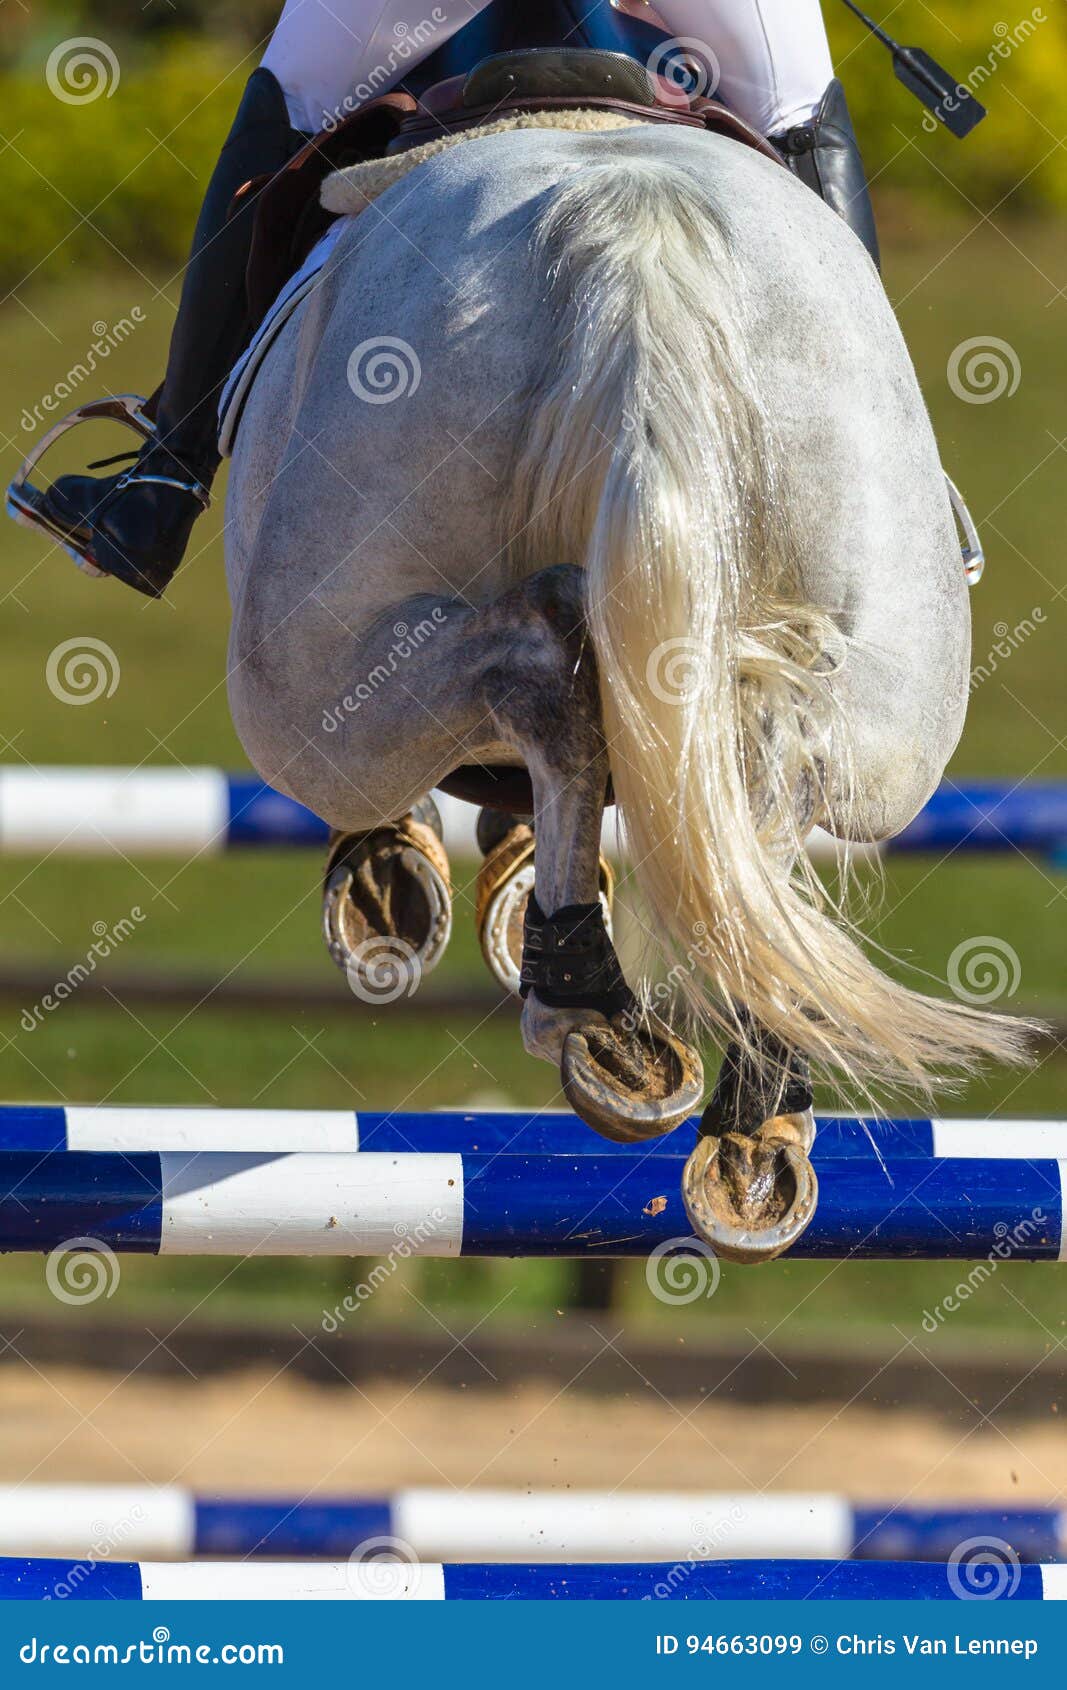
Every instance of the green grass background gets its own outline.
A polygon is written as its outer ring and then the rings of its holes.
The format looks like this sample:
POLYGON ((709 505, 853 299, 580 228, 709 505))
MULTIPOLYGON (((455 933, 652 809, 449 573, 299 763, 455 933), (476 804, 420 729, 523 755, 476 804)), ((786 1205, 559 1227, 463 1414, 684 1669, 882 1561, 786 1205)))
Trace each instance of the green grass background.
MULTIPOLYGON (((1043 611, 1037 630, 976 692, 954 773, 1026 779, 1064 777, 1063 540, 1067 504, 1062 393, 1067 389, 1067 254, 1060 231, 1040 223, 987 224, 896 243, 885 268, 951 470, 968 495, 991 554, 987 579, 974 597, 976 662, 993 646, 995 626, 1043 611), (948 388, 946 364, 959 341, 992 334, 1011 344, 1022 372, 1017 393, 988 406, 963 404, 948 388)), ((537 1105, 556 1099, 554 1074, 524 1056, 510 1009, 479 1025, 460 1014, 399 1028, 353 1001, 350 1014, 222 1012, 209 1003, 191 1013, 82 1004, 75 998, 30 1035, 18 1024, 23 1005, 0 1004, 0 1096, 54 1101, 176 1102, 266 1106, 431 1107, 493 1097, 537 1105)), ((216 506, 166 606, 81 577, 62 555, 8 524, 0 532, 0 614, 4 659, 0 762, 245 766, 228 717, 223 674, 228 624, 216 506), (113 698, 77 709, 55 700, 45 682, 45 662, 56 643, 78 634, 106 640, 118 654, 122 676, 113 698)), ((94 921, 112 925, 137 904, 146 917, 109 966, 335 983, 340 1003, 347 995, 318 938, 318 863, 314 855, 273 853, 194 861, 0 861, 1 958, 53 967, 58 978, 88 949, 94 921)), ((943 980, 953 947, 977 933, 998 936, 1018 952, 1022 980, 1009 1008, 1067 1009, 1063 962, 1065 875, 1012 853, 1003 858, 891 861, 873 933, 916 966, 943 980)), ((715 1300, 672 1311, 649 1295, 640 1265, 623 1271, 621 1301, 631 1321, 668 1334, 754 1332, 775 1345, 813 1341, 849 1328, 921 1337, 921 1317, 961 1276, 950 1264, 791 1265, 726 1272, 715 1300)), ((18 423, 88 344, 95 320, 112 321, 140 300, 147 322, 108 363, 101 386, 148 390, 163 360, 173 289, 153 298, 143 279, 122 271, 23 290, 0 309, 0 363, 7 375, 8 474, 29 438, 18 423)), ((192 1318, 315 1321, 359 1276, 358 1263, 129 1262, 107 1309, 196 1306, 192 1318)), ((399 1271, 358 1319, 427 1321, 439 1314, 551 1322, 573 1284, 570 1264, 420 1263, 399 1271)), ((1046 1352, 1063 1338, 1061 1278, 1017 1266, 1003 1270, 951 1323, 952 1336, 1046 1352)), ((1067 1063, 1048 1056, 1028 1075, 991 1073, 950 1107, 986 1114, 1063 1113, 1067 1063)), ((10 1260, 0 1269, 0 1297, 9 1307, 46 1302, 39 1262, 10 1260)), ((464 892, 453 950, 434 984, 481 982, 464 892)))

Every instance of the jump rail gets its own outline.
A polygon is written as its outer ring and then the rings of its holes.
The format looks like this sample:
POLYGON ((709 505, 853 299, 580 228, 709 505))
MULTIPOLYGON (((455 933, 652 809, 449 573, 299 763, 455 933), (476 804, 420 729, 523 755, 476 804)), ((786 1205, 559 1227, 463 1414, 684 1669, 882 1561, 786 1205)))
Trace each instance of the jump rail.
MULTIPOLYGON (((680 1159, 663 1155, 638 1157, 425 1153, 111 1153, 0 1152, 0 1252, 49 1252, 85 1238, 114 1251, 186 1256, 349 1257, 398 1254, 446 1257, 647 1257, 691 1238, 680 1192, 680 1159)), ((1067 1260, 1064 1214, 1067 1161, 905 1158, 879 1163, 849 1156, 816 1158, 821 1190, 817 1214, 792 1254, 819 1259, 872 1258, 1067 1260)))
MULTIPOLYGON (((415 1113, 124 1106, 68 1106, 0 1104, 0 1152, 208 1152, 224 1147, 231 1152, 290 1152, 345 1153, 359 1149, 390 1153, 425 1152, 544 1155, 613 1156, 644 1160, 649 1155, 687 1157, 696 1139, 696 1117, 653 1145, 615 1144, 602 1139, 572 1113, 540 1110, 484 1111, 441 1110, 415 1113)), ((819 1116, 816 1155, 819 1160, 857 1157, 866 1159, 955 1158, 984 1160, 1067 1159, 1067 1121, 1032 1119, 926 1119, 887 1121, 819 1116)))
MULTIPOLYGON (((327 825, 307 809, 249 775, 230 775, 212 768, 15 767, 0 768, 0 853, 86 855, 114 853, 172 855, 208 853, 243 847, 314 847, 326 844, 327 825)), ((894 853, 960 850, 1005 852, 1014 850, 1061 859, 1067 847, 1067 782, 977 782, 942 787, 915 821, 886 847, 894 853)), ((475 852, 473 807, 437 794, 450 846, 458 852, 475 852)), ((833 846, 824 834, 812 839, 815 855, 832 854, 833 846)), ((604 838, 610 846, 615 838, 610 821, 604 838)))
MULTIPOLYGON (((569 1600, 956 1600, 975 1591, 966 1565, 815 1561, 734 1561, 661 1564, 503 1565, 379 1562, 228 1563, 107 1562, 72 1566, 68 1560, 0 1560, 0 1599, 175 1600, 391 1599, 396 1600, 569 1600)), ((1067 1600, 1067 1565, 1017 1565, 1007 1564, 998 1575, 1000 1600, 1067 1600)))
POLYGON ((175 1486, 13 1485, 0 1487, 0 1554, 181 1560, 204 1556, 347 1559, 366 1546, 392 1539, 428 1562, 491 1556, 505 1562, 599 1560, 707 1559, 727 1551, 732 1560, 773 1554, 788 1559, 949 1561, 961 1546, 976 1539, 1005 1542, 1022 1562, 1053 1562, 1067 1554, 1067 1515, 1058 1508, 857 1505, 839 1495, 789 1493, 692 1495, 680 1493, 402 1489, 389 1498, 201 1497, 175 1486))

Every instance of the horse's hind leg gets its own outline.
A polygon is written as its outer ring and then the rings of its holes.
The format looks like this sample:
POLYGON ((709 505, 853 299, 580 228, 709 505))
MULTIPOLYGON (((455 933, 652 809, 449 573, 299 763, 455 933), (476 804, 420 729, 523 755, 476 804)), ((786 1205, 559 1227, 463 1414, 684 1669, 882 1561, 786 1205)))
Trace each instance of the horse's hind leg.
POLYGON ((523 1038, 528 1052, 559 1064, 568 1101, 592 1127, 613 1139, 639 1139, 667 1132, 700 1107, 703 1071, 695 1053, 638 1007, 625 981, 605 926, 600 901, 600 834, 610 764, 601 724, 595 657, 585 629, 582 570, 562 565, 532 576, 484 607, 424 594, 395 604, 344 654, 345 676, 382 674, 382 683, 361 693, 358 712, 347 713, 328 737, 280 747, 255 759, 266 779, 282 763, 285 789, 340 829, 355 835, 403 816, 427 792, 460 765, 496 760, 508 750, 527 764, 534 792, 536 842, 534 891, 528 905, 523 952, 523 1038), (397 621, 432 629, 393 676, 389 645, 397 621))
POLYGON ((608 750, 603 736, 595 660, 585 627, 582 571, 562 565, 531 577, 493 606, 493 617, 502 617, 507 636, 500 663, 489 666, 481 683, 501 738, 520 752, 531 776, 535 805, 534 887, 527 906, 521 979, 524 1042, 529 1052, 560 1065, 565 1093, 577 1113, 605 1137, 622 1140, 643 1139, 671 1130, 699 1104, 703 1075, 698 1056, 664 1027, 643 1015, 625 980, 605 925, 601 899, 600 833, 609 772, 608 750))
POLYGON ((772 1260, 793 1245, 813 1219, 819 1188, 809 1158, 816 1137, 810 1066, 765 1029, 753 1025, 742 1010, 748 1047, 733 1042, 727 1048, 715 1090, 703 1114, 697 1145, 687 1161, 683 1179, 683 1198, 695 1232, 724 1258, 748 1264, 772 1260))
POLYGON ((375 1003, 411 994, 442 957, 451 934, 452 904, 449 866, 438 808, 429 794, 398 820, 354 833, 336 829, 331 835, 323 885, 323 927, 327 948, 357 996, 375 1003))

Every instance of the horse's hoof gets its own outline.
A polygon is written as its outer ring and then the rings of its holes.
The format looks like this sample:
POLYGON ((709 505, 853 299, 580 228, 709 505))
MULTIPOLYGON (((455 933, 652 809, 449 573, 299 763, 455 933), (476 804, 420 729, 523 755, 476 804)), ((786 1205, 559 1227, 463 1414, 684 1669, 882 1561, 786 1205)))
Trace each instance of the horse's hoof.
POLYGON ((571 1031, 565 1039, 561 1063, 562 1088, 573 1110, 600 1135, 614 1142, 631 1143, 654 1139, 673 1130, 698 1110, 703 1092, 703 1071, 700 1056, 658 1019, 647 1014, 635 1028, 627 1015, 618 1015, 612 1020, 591 1021, 571 1031))
POLYGON ((422 977, 438 964, 451 935, 452 905, 448 860, 440 836, 440 819, 431 799, 424 799, 406 817, 363 834, 339 835, 332 842, 326 870, 323 899, 324 935, 331 957, 345 973, 355 994, 369 1002, 387 1002, 414 992, 422 977))
POLYGON ((730 1133, 702 1137, 686 1162, 682 1185, 683 1201, 695 1234, 723 1258, 746 1265, 773 1260, 790 1249, 804 1233, 815 1215, 819 1188, 808 1154, 814 1141, 814 1118, 810 1112, 771 1119, 754 1135, 730 1133))
MULTIPOLYGON (((483 956, 494 978, 506 991, 517 994, 520 986, 526 907, 534 886, 535 867, 534 863, 535 841, 533 830, 527 823, 514 824, 487 853, 479 871, 476 887, 476 927, 483 956)), ((600 898, 607 935, 611 939, 614 873, 605 858, 600 856, 600 898)))

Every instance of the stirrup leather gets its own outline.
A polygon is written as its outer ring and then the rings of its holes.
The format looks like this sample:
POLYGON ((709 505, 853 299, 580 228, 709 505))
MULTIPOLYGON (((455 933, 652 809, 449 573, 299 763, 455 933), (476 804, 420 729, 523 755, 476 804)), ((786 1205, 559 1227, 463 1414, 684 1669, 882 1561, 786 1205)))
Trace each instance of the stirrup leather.
MULTIPOLYGON (((104 420, 115 421, 132 430, 145 443, 157 439, 156 425, 145 413, 146 398, 136 394, 122 394, 90 402, 78 407, 53 425, 35 445, 8 486, 6 498, 7 513, 20 525, 37 532, 42 532, 58 543, 77 566, 90 576, 100 578, 107 574, 94 563, 89 543, 83 544, 48 512, 45 494, 30 479, 42 458, 67 432, 83 423, 104 420)), ((166 485, 191 494, 205 510, 211 502, 207 487, 195 477, 186 480, 149 471, 139 471, 135 466, 118 480, 115 492, 136 484, 166 485)))

